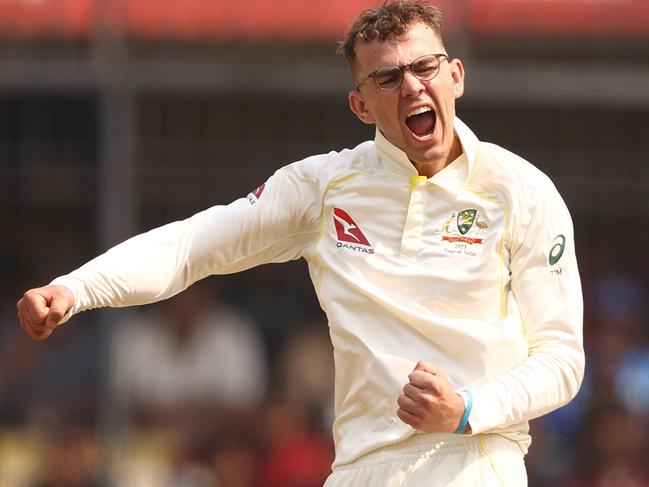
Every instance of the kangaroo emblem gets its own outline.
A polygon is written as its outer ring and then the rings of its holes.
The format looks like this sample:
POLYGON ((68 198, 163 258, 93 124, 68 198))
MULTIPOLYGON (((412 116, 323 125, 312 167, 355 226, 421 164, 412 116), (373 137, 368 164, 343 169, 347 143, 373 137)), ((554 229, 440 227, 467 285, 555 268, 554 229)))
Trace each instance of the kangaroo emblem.
POLYGON ((447 218, 447 219, 443 221, 441 227, 439 231, 442 232, 449 233, 449 226, 454 222, 456 218, 456 214, 452 212, 452 215, 447 218))

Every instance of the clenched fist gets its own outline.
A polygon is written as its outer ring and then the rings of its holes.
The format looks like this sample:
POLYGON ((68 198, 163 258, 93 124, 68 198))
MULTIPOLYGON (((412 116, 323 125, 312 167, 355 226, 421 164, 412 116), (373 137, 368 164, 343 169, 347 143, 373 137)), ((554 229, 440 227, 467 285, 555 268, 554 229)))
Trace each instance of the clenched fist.
POLYGON ((399 407, 397 414, 402 421, 416 429, 429 433, 438 432, 452 433, 457 429, 465 410, 464 401, 453 389, 444 373, 430 364, 420 361, 416 365, 413 371, 408 376, 409 381, 403 388, 403 392, 399 397, 397 401, 399 407))
POLYGON ((74 297, 71 291, 64 286, 56 285, 49 285, 43 287, 32 289, 26 292, 23 296, 17 303, 18 316, 22 327, 34 340, 42 340, 48 337, 71 308, 74 304, 74 297))

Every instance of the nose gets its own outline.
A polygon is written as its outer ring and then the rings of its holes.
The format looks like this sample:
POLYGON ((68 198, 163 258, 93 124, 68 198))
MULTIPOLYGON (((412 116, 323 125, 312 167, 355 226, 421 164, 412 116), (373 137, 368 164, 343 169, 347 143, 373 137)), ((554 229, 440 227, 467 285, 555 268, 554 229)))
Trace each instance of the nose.
POLYGON ((423 82, 413 75, 411 71, 408 69, 403 72, 403 79, 401 87, 401 92, 403 96, 409 96, 416 95, 420 93, 425 89, 423 82))

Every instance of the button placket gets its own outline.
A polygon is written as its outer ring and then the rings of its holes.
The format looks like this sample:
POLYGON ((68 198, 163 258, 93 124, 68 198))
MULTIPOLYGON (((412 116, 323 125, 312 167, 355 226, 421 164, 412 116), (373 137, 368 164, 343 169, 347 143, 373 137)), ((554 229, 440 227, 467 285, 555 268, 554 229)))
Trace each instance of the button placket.
POLYGON ((420 251, 422 246, 422 235, 425 217, 426 188, 427 188, 426 178, 422 176, 411 176, 411 189, 409 205, 401 243, 401 254, 414 259, 420 251))

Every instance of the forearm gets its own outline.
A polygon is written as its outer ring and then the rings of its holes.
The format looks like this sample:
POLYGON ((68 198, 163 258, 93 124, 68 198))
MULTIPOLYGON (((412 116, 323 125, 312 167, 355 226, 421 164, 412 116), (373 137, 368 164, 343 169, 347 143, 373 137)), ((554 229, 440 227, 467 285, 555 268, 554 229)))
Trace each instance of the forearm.
POLYGON ((62 285, 71 290, 76 302, 65 319, 81 311, 106 306, 119 307, 150 303, 170 297, 184 289, 191 284, 187 270, 186 258, 192 239, 192 223, 190 219, 182 222, 175 222, 129 239, 92 260, 73 272, 55 279, 52 283, 62 285))
POLYGON ((528 346, 527 357, 508 371, 497 377, 486 378, 482 383, 473 385, 474 403, 470 424, 474 433, 505 428, 537 418, 569 402, 577 393, 583 378, 585 360, 583 346, 583 303, 580 279, 576 259, 572 223, 568 210, 553 185, 546 181, 537 186, 533 186, 517 192, 518 197, 513 206, 512 229, 509 254, 510 294, 508 298, 508 313, 520 323, 520 328, 528 346))
POLYGON ((474 396, 474 406, 470 420, 472 431, 478 433, 509 426, 534 419, 568 403, 577 393, 584 375, 584 353, 580 342, 569 335, 565 335, 543 344, 537 344, 531 348, 529 357, 509 372, 500 377, 482 384, 472 389, 474 396))

